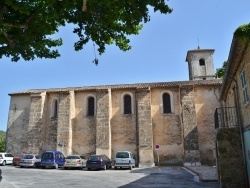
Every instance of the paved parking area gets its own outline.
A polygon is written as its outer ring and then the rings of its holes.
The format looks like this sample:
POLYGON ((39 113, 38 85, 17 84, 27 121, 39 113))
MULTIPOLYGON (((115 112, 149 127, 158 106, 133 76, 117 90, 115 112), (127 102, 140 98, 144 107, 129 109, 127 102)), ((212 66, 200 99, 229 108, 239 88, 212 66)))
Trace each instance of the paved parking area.
POLYGON ((201 187, 212 188, 219 188, 219 183, 207 183, 199 182, 195 179, 195 175, 189 172, 182 167, 146 168, 136 168, 131 171, 127 169, 115 170, 114 169, 103 171, 96 170, 88 171, 86 169, 80 170, 47 169, 20 168, 7 165, 8 166, 1 166, 3 173, 3 178, 0 184, 0 188, 47 188, 51 187, 56 188, 82 187, 99 188, 141 188, 155 188, 153 187, 162 188, 186 188, 190 187, 195 188, 201 187))

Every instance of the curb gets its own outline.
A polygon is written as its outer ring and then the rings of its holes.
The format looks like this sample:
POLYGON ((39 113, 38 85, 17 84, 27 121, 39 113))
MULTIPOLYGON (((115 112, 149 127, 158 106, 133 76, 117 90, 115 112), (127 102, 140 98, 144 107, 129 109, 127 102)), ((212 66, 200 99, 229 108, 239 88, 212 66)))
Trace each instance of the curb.
POLYGON ((183 167, 185 168, 199 176, 199 181, 204 182, 218 182, 218 179, 204 179, 204 178, 202 173, 187 166, 183 167))

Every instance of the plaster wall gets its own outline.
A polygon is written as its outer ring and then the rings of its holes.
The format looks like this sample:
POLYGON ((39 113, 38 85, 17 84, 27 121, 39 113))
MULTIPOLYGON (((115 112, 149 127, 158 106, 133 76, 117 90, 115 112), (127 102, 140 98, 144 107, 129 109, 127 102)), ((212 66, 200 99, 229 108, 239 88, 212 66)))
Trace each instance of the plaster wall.
MULTIPOLYGON (((153 128, 153 146, 158 145, 160 146, 159 153, 159 163, 162 165, 168 165, 183 164, 183 147, 181 121, 180 116, 179 93, 178 89, 167 90, 159 89, 151 89, 151 109, 153 128), (174 113, 167 114, 163 114, 161 109, 162 105, 161 103, 162 93, 167 91, 172 93, 174 106, 174 113)), ((157 151, 154 150, 154 161, 156 165, 158 162, 157 155, 157 151)))
POLYGON ((214 112, 216 108, 220 108, 219 95, 220 95, 219 90, 219 88, 196 88, 195 91, 195 98, 194 96, 195 104, 197 122, 198 136, 199 147, 200 153, 201 163, 205 165, 215 165, 216 161, 215 162, 216 154, 216 146, 215 148, 216 140, 216 134, 214 126, 214 112))
MULTIPOLYGON (((137 139, 136 134, 137 136, 136 123, 136 115, 135 113, 129 114, 122 114, 122 98, 123 94, 128 93, 132 94, 132 100, 135 101, 135 92, 132 90, 125 90, 127 91, 121 90, 114 90, 116 91, 112 91, 112 106, 111 111, 112 109, 111 126, 111 144, 112 142, 111 158, 113 161, 116 152, 118 151, 125 150, 131 151, 136 158, 138 157, 137 148, 137 139)), ((135 105, 131 107, 134 108, 133 112, 135 112, 135 105)), ((134 104, 134 102, 131 103, 134 104)))
POLYGON ((26 152, 27 144, 27 138, 26 134, 28 129, 29 121, 30 106, 31 98, 30 100, 30 95, 20 95, 18 96, 11 96, 9 111, 8 123, 7 132, 7 139, 6 144, 7 148, 7 152, 12 152, 13 156, 14 155, 21 153, 26 152))
POLYGON ((96 92, 76 92, 75 95, 75 113, 74 124, 72 130, 73 131, 72 136, 72 153, 77 154, 82 154, 86 156, 86 157, 90 155, 91 154, 95 154, 96 152, 96 116, 88 116, 87 113, 87 98, 90 96, 96 96, 96 92))

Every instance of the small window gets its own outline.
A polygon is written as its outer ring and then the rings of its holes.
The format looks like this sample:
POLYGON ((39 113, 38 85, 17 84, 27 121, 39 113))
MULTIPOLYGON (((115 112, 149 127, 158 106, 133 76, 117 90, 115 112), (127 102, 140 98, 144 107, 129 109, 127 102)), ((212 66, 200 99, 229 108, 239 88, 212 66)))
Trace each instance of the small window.
POLYGON ((243 70, 240 76, 242 88, 243 100, 243 104, 247 104, 249 101, 248 93, 247 89, 249 88, 247 88, 246 77, 245 70, 243 70))
POLYGON ((57 118, 58 116, 58 101, 55 99, 52 103, 51 114, 51 118, 57 118))
POLYGON ((95 113, 95 101, 94 97, 89 97, 88 100, 88 116, 94 116, 95 115, 94 111, 95 113))
POLYGON ((199 60, 200 67, 201 66, 205 66, 205 60, 203 58, 199 60))
POLYGON ((125 95, 124 98, 124 114, 131 114, 132 112, 131 106, 132 108, 131 101, 131 96, 129 95, 125 95))
POLYGON ((171 113, 171 102, 170 95, 168 93, 164 93, 162 97, 163 99, 163 113, 171 113))

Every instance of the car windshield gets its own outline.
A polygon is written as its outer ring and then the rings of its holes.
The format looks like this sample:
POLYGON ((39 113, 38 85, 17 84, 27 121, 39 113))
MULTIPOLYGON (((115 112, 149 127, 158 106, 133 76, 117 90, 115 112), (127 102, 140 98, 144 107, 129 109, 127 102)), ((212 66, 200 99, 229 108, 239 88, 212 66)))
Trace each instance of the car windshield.
POLYGON ((129 158, 129 153, 125 152, 119 152, 116 154, 116 158, 129 158))
POLYGON ((42 156, 42 158, 49 159, 50 159, 54 156, 53 155, 52 153, 44 153, 42 156))
POLYGON ((27 155, 22 158, 24 159, 33 159, 34 156, 32 155, 27 155))
POLYGON ((67 156, 66 159, 79 159, 79 157, 77 156, 67 156))
POLYGON ((100 156, 90 156, 88 160, 91 161, 99 161, 100 160, 100 156))

